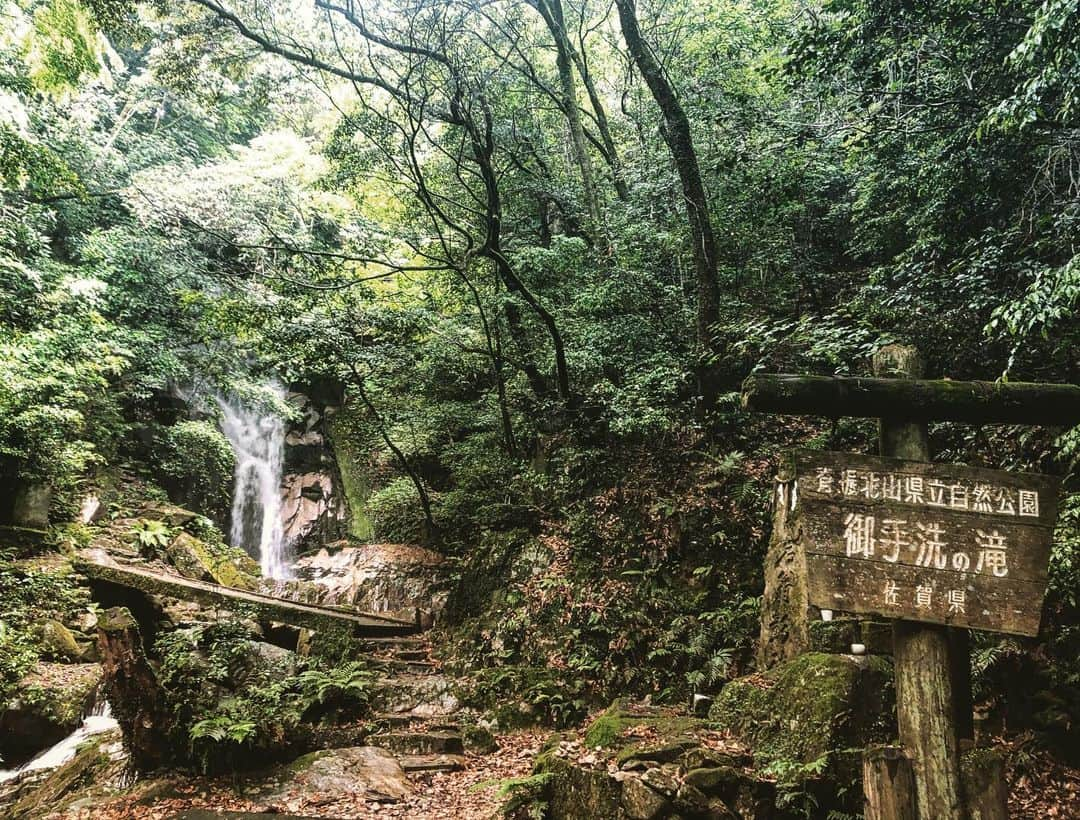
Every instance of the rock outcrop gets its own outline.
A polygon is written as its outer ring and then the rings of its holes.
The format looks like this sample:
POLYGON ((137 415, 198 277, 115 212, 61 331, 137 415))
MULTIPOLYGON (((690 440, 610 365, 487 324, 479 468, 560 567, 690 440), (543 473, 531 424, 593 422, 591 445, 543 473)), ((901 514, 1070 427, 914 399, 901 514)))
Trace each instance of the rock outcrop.
POLYGON ((398 544, 368 544, 334 549, 325 547, 316 554, 299 559, 295 566, 298 578, 312 582, 318 603, 352 606, 367 612, 400 612, 419 610, 434 616, 444 608, 446 595, 440 588, 440 573, 444 560, 440 555, 420 547, 398 544))

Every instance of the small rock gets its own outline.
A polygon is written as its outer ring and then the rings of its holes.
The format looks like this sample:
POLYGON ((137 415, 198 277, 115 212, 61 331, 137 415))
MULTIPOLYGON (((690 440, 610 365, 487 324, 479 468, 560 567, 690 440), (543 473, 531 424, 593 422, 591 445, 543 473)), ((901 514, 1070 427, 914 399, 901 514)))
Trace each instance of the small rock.
POLYGON ((699 768, 691 770, 686 774, 683 780, 684 784, 692 787, 707 795, 719 794, 726 787, 737 783, 739 776, 731 767, 717 767, 715 768, 699 768))
POLYGON ((648 769, 642 776, 641 780, 653 789, 668 797, 674 797, 678 790, 678 786, 674 777, 671 773, 661 768, 648 769))
POLYGON ((621 804, 629 820, 658 820, 671 814, 673 807, 670 801, 647 785, 640 778, 628 778, 622 784, 621 804))

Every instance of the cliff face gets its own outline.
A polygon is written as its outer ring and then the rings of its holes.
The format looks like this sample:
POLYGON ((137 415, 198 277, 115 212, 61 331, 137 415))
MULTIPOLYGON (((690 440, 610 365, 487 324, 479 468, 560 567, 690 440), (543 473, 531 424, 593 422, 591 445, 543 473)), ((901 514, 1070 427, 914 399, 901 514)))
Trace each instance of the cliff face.
POLYGON ((300 554, 317 549, 326 543, 341 538, 346 534, 349 513, 339 467, 329 433, 330 419, 339 405, 333 395, 322 396, 315 390, 316 397, 297 391, 288 393, 288 400, 300 410, 299 420, 292 423, 286 434, 284 464, 282 480, 282 521, 285 537, 295 553, 300 554))

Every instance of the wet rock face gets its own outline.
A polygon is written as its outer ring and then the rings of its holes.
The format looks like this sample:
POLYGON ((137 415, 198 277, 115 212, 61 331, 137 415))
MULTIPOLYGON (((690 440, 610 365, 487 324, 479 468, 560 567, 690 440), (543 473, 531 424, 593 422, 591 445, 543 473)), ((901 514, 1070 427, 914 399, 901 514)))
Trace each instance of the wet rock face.
POLYGON ((302 553, 345 535, 348 512, 336 459, 328 435, 328 422, 335 409, 303 393, 290 391, 287 400, 299 409, 298 418, 286 432, 284 462, 285 468, 282 480, 282 521, 285 539, 297 553, 302 553))
POLYGON ((84 715, 93 704, 98 687, 102 680, 102 669, 97 663, 71 664, 39 662, 31 674, 20 683, 20 693, 17 699, 9 703, 0 715, 0 752, 6 765, 16 765, 60 740, 78 727, 84 715))
POLYGON ((434 616, 445 607, 445 594, 438 588, 443 560, 437 553, 416 546, 392 544, 370 544, 334 550, 324 548, 314 555, 299 559, 295 566, 297 577, 312 584, 318 592, 320 603, 353 606, 368 612, 399 612, 419 609, 434 616))

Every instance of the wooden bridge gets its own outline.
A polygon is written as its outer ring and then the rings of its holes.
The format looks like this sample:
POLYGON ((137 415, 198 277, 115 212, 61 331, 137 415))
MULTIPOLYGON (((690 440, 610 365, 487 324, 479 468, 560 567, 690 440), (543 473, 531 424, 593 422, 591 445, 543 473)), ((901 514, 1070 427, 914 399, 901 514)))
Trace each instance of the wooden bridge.
POLYGON ((211 607, 226 609, 249 609, 259 620, 279 622, 316 631, 338 630, 351 626, 354 634, 361 637, 378 637, 414 634, 420 631, 418 622, 336 607, 296 602, 269 595, 176 576, 129 565, 121 565, 111 558, 94 552, 81 552, 73 561, 75 568, 93 581, 111 584, 152 594, 188 600, 211 607))

